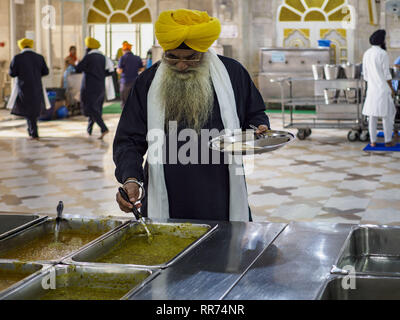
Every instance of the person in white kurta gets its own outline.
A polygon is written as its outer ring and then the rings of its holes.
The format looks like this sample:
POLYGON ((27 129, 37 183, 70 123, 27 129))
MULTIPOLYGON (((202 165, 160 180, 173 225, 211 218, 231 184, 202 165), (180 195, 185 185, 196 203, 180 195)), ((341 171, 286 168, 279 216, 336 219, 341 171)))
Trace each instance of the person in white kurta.
POLYGON ((370 41, 372 47, 365 52, 363 59, 363 75, 368 84, 367 94, 363 110, 363 114, 369 117, 369 129, 371 146, 376 147, 377 131, 377 126, 378 118, 382 118, 385 140, 385 146, 389 147, 393 145, 392 136, 394 122, 396 111, 393 99, 394 90, 391 85, 391 81, 392 77, 390 72, 389 57, 385 49, 385 40, 386 32, 383 30, 378 30, 371 36, 370 41))

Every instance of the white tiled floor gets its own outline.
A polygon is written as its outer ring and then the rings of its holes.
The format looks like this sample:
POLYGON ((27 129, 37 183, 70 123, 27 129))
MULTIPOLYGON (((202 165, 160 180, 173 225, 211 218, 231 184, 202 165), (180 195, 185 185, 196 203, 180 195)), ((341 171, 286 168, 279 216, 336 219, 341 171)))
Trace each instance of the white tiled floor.
MULTIPOLYGON (((255 221, 272 221, 277 222, 300 221, 316 221, 332 223, 355 223, 400 224, 400 153, 386 153, 374 154, 363 152, 366 143, 359 142, 351 143, 347 141, 347 130, 320 130, 316 129, 306 141, 297 140, 288 146, 268 154, 254 156, 254 171, 247 176, 249 200, 255 221)), ((66 213, 103 216, 108 215, 122 215, 115 201, 118 184, 114 176, 114 165, 112 159, 113 134, 109 134, 104 141, 97 141, 98 130, 94 132, 94 137, 87 137, 85 129, 86 121, 82 116, 71 120, 46 122, 39 123, 39 132, 43 139, 38 142, 27 140, 24 120, 0 122, 0 211, 56 213, 56 207, 59 200, 64 200, 66 213)), ((113 133, 118 122, 118 115, 108 115, 104 119, 113 133)), ((280 115, 271 115, 272 129, 282 130, 280 115)), ((244 161, 249 165, 250 157, 244 161)))

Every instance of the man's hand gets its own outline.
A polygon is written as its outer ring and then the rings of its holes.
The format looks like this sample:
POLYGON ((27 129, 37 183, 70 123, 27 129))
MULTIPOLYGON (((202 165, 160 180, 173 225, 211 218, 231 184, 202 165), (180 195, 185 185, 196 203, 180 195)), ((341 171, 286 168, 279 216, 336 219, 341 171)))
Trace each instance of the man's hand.
MULTIPOLYGON (((138 201, 140 193, 140 188, 138 184, 134 183, 129 183, 124 186, 124 188, 128 195, 130 200, 132 203, 136 203, 138 201)), ((116 195, 116 200, 121 210, 127 213, 128 213, 132 212, 133 206, 122 198, 121 194, 118 192, 116 195)), ((141 207, 141 204, 140 203, 136 205, 137 209, 141 207)))
POLYGON ((262 134, 269 130, 267 126, 265 125, 260 125, 259 124, 258 129, 256 132, 257 136, 259 134, 262 134))

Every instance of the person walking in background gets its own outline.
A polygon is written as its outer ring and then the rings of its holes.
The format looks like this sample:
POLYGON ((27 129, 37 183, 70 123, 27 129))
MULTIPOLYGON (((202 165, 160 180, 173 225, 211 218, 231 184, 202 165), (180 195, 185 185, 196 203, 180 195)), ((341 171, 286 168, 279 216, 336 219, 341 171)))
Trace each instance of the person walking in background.
POLYGON ((365 52, 363 59, 363 72, 364 78, 368 83, 367 94, 363 110, 363 114, 369 117, 369 128, 371 147, 376 147, 377 131, 377 127, 378 117, 382 118, 384 131, 385 143, 385 147, 390 147, 395 145, 392 140, 392 135, 396 110, 393 99, 395 93, 391 83, 392 77, 390 72, 389 57, 386 51, 386 41, 385 43, 386 34, 386 30, 378 30, 371 35, 370 40, 372 47, 365 52))
POLYGON ((63 76, 63 88, 66 89, 67 89, 68 85, 68 76, 76 72, 76 70, 73 63, 73 59, 72 58, 68 56, 65 60, 65 70, 63 76))
POLYGON ((98 124, 101 130, 101 136, 98 138, 102 140, 109 131, 102 118, 102 112, 105 95, 105 78, 114 71, 114 66, 111 60, 106 57, 98 50, 101 45, 96 39, 89 37, 85 38, 85 44, 87 48, 87 53, 80 63, 76 67, 76 72, 85 74, 83 76, 81 88, 81 101, 84 115, 88 117, 88 124, 87 131, 90 136, 92 133, 94 123, 98 124))
POLYGON ((17 78, 17 83, 13 90, 7 108, 12 108, 11 113, 18 116, 22 116, 26 118, 28 126, 28 132, 31 139, 35 140, 39 140, 37 121, 41 113, 45 109, 47 94, 45 97, 45 92, 43 87, 41 78, 49 74, 49 70, 43 56, 34 52, 32 48, 34 44, 33 40, 24 38, 18 41, 18 46, 21 52, 14 57, 11 62, 9 72, 9 76, 17 78))
POLYGON ((149 69, 152 65, 153 64, 152 59, 152 49, 150 49, 147 51, 146 62, 146 69, 149 69))
POLYGON ((121 57, 122 57, 124 53, 123 52, 123 46, 127 43, 129 42, 127 41, 123 41, 122 46, 122 47, 118 49, 116 57, 116 59, 114 60, 119 61, 121 57))
POLYGON ((76 46, 70 46, 69 50, 69 54, 66 58, 66 59, 70 59, 70 64, 73 64, 71 65, 76 66, 79 61, 78 60, 76 52, 77 52, 76 46))
POLYGON ((117 73, 121 75, 120 84, 121 109, 122 107, 123 109, 125 105, 134 82, 138 76, 139 72, 144 70, 142 59, 138 56, 134 55, 131 50, 133 46, 126 41, 123 45, 123 55, 119 61, 118 66, 117 73))

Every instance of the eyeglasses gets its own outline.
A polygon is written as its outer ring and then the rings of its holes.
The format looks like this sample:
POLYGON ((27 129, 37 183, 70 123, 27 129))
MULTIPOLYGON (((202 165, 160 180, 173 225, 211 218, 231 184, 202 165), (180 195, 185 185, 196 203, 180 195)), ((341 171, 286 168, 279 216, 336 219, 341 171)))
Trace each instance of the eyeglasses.
POLYGON ((197 55, 192 58, 193 59, 187 59, 175 58, 175 55, 174 58, 168 56, 168 54, 164 54, 163 57, 164 60, 168 63, 172 65, 176 65, 177 63, 181 62, 185 63, 189 65, 197 65, 200 61, 201 63, 201 55, 197 55))

